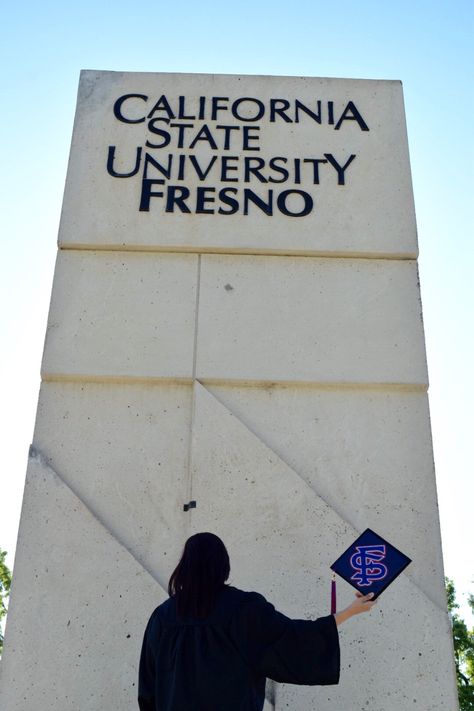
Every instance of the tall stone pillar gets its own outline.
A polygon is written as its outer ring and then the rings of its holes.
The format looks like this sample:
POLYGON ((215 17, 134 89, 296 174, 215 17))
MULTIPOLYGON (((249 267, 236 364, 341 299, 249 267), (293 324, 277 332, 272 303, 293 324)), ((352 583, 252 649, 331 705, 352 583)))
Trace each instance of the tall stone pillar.
MULTIPOLYGON (((446 609, 427 394, 428 387, 417 265, 417 241, 401 85, 397 82, 278 77, 114 73, 87 71, 82 74, 59 236, 59 248, 44 353, 37 421, 30 454, 1 677, 0 704, 4 711, 125 711, 135 707, 138 656, 145 623, 154 607, 166 598, 167 582, 189 534, 207 529, 221 536, 230 550, 233 585, 262 592, 281 611, 293 617, 313 618, 329 613, 329 565, 365 527, 370 527, 402 549, 414 561, 370 613, 341 628, 343 669, 340 686, 322 688, 269 683, 266 711, 452 709, 456 708, 450 625, 446 609)), ((341 582, 340 597, 349 602, 353 592, 341 582)))

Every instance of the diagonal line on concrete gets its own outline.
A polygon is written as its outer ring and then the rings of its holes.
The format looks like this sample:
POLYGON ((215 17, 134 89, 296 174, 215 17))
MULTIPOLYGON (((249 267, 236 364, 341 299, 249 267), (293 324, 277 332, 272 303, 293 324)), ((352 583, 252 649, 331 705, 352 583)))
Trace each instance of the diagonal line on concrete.
POLYGON ((229 409, 228 405, 221 401, 217 395, 207 388, 205 382, 198 380, 196 381, 223 407, 230 412, 232 412, 232 415, 256 438, 262 442, 275 456, 279 460, 284 463, 289 470, 291 470, 298 479, 303 482, 307 489, 314 495, 321 499, 328 507, 332 509, 339 518, 356 533, 357 529, 352 522, 348 519, 338 510, 333 506, 320 494, 312 487, 305 477, 290 464, 278 453, 274 450, 272 446, 263 439, 260 434, 256 433, 254 429, 237 414, 229 409))
MULTIPOLYGON (((34 460, 44 468, 48 470, 54 478, 58 479, 64 487, 66 487, 88 512, 106 533, 124 549, 133 559, 156 583, 167 596, 167 588, 157 577, 142 561, 137 558, 133 552, 110 528, 105 525, 97 514, 79 495, 70 484, 66 482, 59 472, 48 461, 42 452, 36 447, 31 445, 29 451, 29 459, 34 460)), ((267 686, 266 695, 266 702, 271 705, 269 711, 275 710, 274 699, 275 689, 274 682, 267 686)), ((265 711, 269 707, 266 704, 265 711)))
MULTIPOLYGON (((271 451, 273 455, 287 467, 307 489, 310 494, 319 498, 327 507, 331 509, 344 525, 351 528, 355 539, 361 532, 353 523, 350 519, 337 509, 315 490, 313 486, 290 464, 279 454, 258 434, 237 414, 231 411, 228 406, 221 401, 212 391, 207 388, 205 383, 197 379, 196 382, 205 389, 208 394, 218 402, 220 406, 224 408, 230 413, 257 439, 266 447, 271 451)), ((425 590, 418 585, 407 572, 401 574, 418 590, 439 610, 445 615, 446 609, 433 597, 425 590)))
POLYGON ((167 586, 163 582, 158 579, 157 575, 144 564, 118 535, 107 526, 103 522, 96 512, 92 509, 90 505, 84 501, 78 493, 61 475, 56 468, 54 468, 41 451, 31 444, 29 451, 29 459, 35 460, 43 467, 50 471, 74 496, 106 532, 110 536, 127 552, 142 569, 158 584, 165 594, 167 594, 167 586))

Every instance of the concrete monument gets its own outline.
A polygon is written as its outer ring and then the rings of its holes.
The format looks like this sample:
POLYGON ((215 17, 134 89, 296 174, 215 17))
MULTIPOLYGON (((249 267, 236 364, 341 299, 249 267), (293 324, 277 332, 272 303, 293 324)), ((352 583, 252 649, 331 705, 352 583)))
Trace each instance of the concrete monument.
MULTIPOLYGON (((268 683, 266 709, 299 711, 404 711, 409 708, 442 711, 456 708, 450 625, 446 609, 427 394, 428 385, 417 269, 417 240, 402 93, 400 82, 280 77, 117 73, 88 71, 82 73, 59 235, 59 249, 45 344, 37 421, 30 454, 1 675, 0 706, 5 711, 125 711, 135 707, 138 656, 145 623, 154 607, 165 599, 167 582, 188 535, 206 529, 222 537, 229 549, 234 585, 263 593, 281 611, 293 617, 317 617, 329 612, 329 565, 364 528, 371 527, 414 560, 370 615, 341 628, 343 669, 340 686, 312 688, 268 683)), ((341 581, 339 597, 349 600, 353 591, 341 581)))

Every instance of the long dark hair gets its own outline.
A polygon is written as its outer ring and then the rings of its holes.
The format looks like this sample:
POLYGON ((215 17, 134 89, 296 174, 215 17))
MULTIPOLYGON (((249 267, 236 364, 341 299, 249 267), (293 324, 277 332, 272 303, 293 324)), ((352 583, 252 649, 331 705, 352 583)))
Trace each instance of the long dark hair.
POLYGON ((168 590, 169 595, 176 598, 177 613, 180 618, 191 616, 197 618, 203 618, 208 616, 214 606, 218 592, 224 585, 230 574, 230 565, 228 553, 224 544, 218 536, 208 532, 202 532, 192 536, 186 541, 181 558, 169 581, 168 590))

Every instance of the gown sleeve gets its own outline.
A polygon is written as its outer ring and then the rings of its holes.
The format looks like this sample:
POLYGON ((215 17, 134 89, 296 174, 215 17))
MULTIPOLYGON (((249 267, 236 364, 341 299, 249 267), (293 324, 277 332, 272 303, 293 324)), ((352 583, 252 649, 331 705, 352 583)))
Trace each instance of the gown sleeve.
POLYGON ((153 639, 157 633, 157 622, 154 615, 152 615, 147 625, 144 635, 141 652, 139 666, 138 691, 138 704, 140 711, 155 711, 155 652, 153 643, 153 639))
POLYGON ((293 620, 279 612, 259 593, 252 593, 248 603, 243 606, 235 617, 233 633, 236 645, 244 658, 257 674, 265 676, 278 682, 309 685, 326 685, 339 683, 340 661, 339 635, 333 614, 316 620, 293 620))

